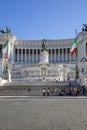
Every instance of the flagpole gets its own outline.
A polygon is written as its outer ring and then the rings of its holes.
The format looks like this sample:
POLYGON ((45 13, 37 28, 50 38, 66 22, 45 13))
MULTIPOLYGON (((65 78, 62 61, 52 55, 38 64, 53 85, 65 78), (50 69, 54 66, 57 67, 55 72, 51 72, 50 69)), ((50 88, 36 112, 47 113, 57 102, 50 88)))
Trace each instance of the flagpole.
MULTIPOLYGON (((77 42, 77 29, 75 29, 75 34, 76 40, 77 42)), ((76 63, 78 63, 78 55, 76 55, 76 63)), ((77 49, 77 48, 76 47, 76 49, 77 49)))
POLYGON ((75 29, 75 35, 77 38, 77 29, 75 29))
MULTIPOLYGON (((77 52, 76 57, 76 67, 75 70, 76 68, 75 72, 76 70, 75 74, 76 72, 75 79, 75 80, 79 78, 79 74, 78 65, 78 48, 75 49, 77 49, 76 54, 77 52)), ((75 31, 76 39, 77 42, 77 28, 75 31)))

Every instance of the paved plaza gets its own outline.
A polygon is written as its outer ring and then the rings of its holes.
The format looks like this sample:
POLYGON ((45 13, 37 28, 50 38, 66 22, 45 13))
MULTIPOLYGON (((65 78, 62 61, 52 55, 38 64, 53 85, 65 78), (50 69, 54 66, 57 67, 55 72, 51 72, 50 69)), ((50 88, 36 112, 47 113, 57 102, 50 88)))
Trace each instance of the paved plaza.
POLYGON ((87 98, 85 97, 48 97, 44 97, 40 96, 42 97, 0 97, 0 130, 87 130, 87 98))

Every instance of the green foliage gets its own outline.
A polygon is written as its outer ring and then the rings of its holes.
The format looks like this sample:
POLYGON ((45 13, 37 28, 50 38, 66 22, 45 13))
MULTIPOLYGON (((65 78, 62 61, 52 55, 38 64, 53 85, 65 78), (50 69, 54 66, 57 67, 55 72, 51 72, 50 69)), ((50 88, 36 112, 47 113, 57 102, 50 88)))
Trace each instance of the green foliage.
POLYGON ((75 79, 78 79, 79 77, 79 72, 78 65, 76 63, 75 72, 75 79))
POLYGON ((9 75, 8 74, 8 64, 5 65, 7 66, 4 66, 3 78, 7 80, 9 75))

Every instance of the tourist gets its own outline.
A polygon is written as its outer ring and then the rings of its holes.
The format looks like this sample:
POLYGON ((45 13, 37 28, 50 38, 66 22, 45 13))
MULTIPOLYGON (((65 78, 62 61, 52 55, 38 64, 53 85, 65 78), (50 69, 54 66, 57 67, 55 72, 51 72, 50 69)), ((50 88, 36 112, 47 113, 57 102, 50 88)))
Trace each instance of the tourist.
POLYGON ((46 90, 47 89, 43 88, 43 96, 45 96, 46 90))
POLYGON ((53 94, 53 87, 51 90, 51 94, 53 94))
POLYGON ((60 82, 60 77, 59 80, 60 82))
POLYGON ((50 90, 49 92, 49 87, 47 90, 47 96, 49 96, 50 90))

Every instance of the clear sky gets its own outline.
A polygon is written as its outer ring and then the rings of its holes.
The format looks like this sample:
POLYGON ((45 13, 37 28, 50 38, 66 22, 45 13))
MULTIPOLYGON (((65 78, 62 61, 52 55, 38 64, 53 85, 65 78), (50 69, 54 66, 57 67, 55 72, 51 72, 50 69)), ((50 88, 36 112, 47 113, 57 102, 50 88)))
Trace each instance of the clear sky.
POLYGON ((64 39, 71 38, 75 37, 75 29, 77 29, 77 32, 81 32, 83 23, 84 24, 87 24, 87 0, 0 0, 0 28, 5 28, 7 25, 11 30, 12 34, 14 34, 20 41, 21 39, 28 40, 41 40, 45 38, 46 39, 64 39))

